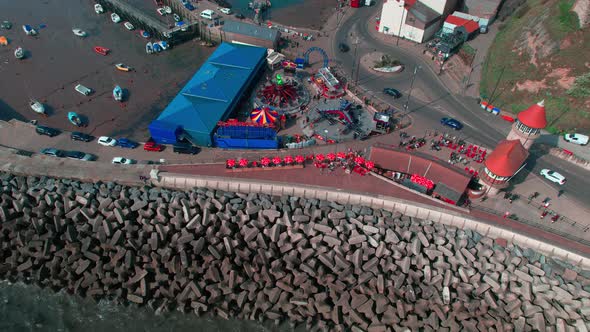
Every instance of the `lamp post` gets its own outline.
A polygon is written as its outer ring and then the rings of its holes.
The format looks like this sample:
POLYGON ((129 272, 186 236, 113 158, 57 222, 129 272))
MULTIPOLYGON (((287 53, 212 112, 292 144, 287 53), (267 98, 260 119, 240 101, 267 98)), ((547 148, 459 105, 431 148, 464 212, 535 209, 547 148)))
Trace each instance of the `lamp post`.
MULTIPOLYGON (((355 45, 353 57, 353 62, 351 70, 351 77, 350 82, 352 83, 354 80, 354 73, 355 67, 357 60, 356 61, 357 55, 357 50, 359 42, 359 40, 358 36, 357 36, 354 43, 353 44, 355 45)), ((358 68, 356 68, 357 70, 358 73, 358 68)))
POLYGON ((421 69, 421 66, 416 66, 414 69, 410 87, 407 98, 406 102, 404 105, 404 112, 407 113, 408 111, 409 103, 414 82, 415 78, 417 74, 418 69, 421 69))
POLYGON ((328 129, 326 129, 324 130, 325 136, 325 141, 327 145, 328 139, 328 131, 329 133, 328 129))
POLYGON ((400 20, 400 23, 397 38, 396 42, 396 46, 400 45, 399 44, 399 41, 401 37, 401 32, 404 20, 404 15, 406 12, 404 5, 400 5, 400 6, 402 9, 400 20))

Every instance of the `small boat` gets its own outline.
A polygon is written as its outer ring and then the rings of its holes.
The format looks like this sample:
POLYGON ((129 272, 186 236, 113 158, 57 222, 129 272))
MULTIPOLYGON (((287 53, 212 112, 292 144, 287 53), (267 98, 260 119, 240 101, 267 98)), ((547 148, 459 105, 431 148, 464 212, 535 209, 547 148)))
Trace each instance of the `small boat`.
POLYGON ((179 15, 175 13, 174 15, 173 13, 173 17, 176 22, 182 21, 181 20, 181 19, 179 15))
POLYGON ((7 43, 9 43, 7 38, 4 36, 0 36, 0 46, 5 46, 9 44, 7 43))
POLYGON ((119 64, 115 64, 116 69, 120 70, 121 71, 128 72, 133 70, 133 68, 126 65, 122 63, 117 63, 119 64))
POLYGON ((22 27, 24 31, 27 35, 33 36, 37 35, 37 31, 29 25, 23 25, 22 27))
POLYGON ((113 23, 119 23, 121 20, 120 16, 118 14, 114 13, 111 14, 111 19, 113 23))
POLYGON ((110 51, 110 49, 103 47, 99 46, 95 46, 94 49, 95 52, 101 55, 106 56, 110 51))
POLYGON ((103 7, 99 4, 95 4, 94 7, 94 11, 95 9, 96 14, 100 14, 104 12, 104 11, 103 7))
POLYGON ((124 23, 125 28, 126 28, 130 31, 134 30, 136 28, 131 24, 133 23, 127 22, 124 23))
POLYGON ((122 101, 123 99, 123 91, 121 87, 117 85, 117 86, 114 87, 113 92, 113 98, 117 101, 122 101))
POLYGON ((172 11, 171 7, 167 6, 163 7, 163 8, 166 14, 171 14, 172 12, 172 11))
POLYGON ((80 29, 76 28, 71 30, 73 31, 72 32, 77 36, 82 37, 86 37, 87 35, 88 34, 84 31, 80 29))
POLYGON ((161 46, 157 43, 153 43, 152 48, 153 46, 153 51, 156 52, 161 52, 163 50, 161 46))
POLYGON ((25 55, 24 52, 23 48, 21 47, 19 47, 15 50, 14 54, 17 59, 23 59, 25 55))
POLYGON ((154 50, 153 49, 153 44, 150 42, 149 41, 146 45, 146 53, 148 54, 152 54, 154 50))
POLYGON ((156 43, 153 44, 158 44, 161 48, 162 50, 166 50, 170 47, 169 46, 168 42, 164 41, 160 41, 156 43))
POLYGON ((144 30, 140 30, 140 36, 144 38, 149 38, 151 37, 150 33, 144 30))
POLYGON ((73 112, 68 112, 67 117, 68 115, 68 120, 74 125, 78 127, 84 126, 83 125, 83 123, 81 119, 77 113, 73 112))
POLYGON ((0 29, 4 29, 9 30, 12 28, 12 23, 9 21, 3 21, 0 25, 0 29))
POLYGON ((29 105, 33 111, 39 114, 46 115, 46 111, 44 105, 38 101, 36 100, 30 100, 29 105))

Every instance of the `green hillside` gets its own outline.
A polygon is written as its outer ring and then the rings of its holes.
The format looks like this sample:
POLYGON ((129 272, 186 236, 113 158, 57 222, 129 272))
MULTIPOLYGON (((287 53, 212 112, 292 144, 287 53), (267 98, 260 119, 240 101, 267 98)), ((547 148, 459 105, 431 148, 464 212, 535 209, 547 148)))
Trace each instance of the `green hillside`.
POLYGON ((518 113, 532 104, 544 99, 547 111, 550 131, 578 129, 590 130, 590 31, 588 27, 581 29, 578 16, 572 9, 575 0, 528 0, 504 20, 495 22, 500 29, 491 47, 484 63, 480 91, 482 98, 489 100, 496 106, 513 113, 518 113))

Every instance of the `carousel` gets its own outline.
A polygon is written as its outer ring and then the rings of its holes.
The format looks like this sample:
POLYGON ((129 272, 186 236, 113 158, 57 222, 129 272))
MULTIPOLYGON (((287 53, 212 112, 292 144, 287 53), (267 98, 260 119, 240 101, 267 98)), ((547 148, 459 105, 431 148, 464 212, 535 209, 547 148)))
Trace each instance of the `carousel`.
POLYGON ((255 95, 254 104, 256 107, 273 109, 282 114, 289 114, 299 112, 309 101, 309 94, 303 84, 294 77, 285 77, 281 74, 276 74, 275 77, 271 78, 259 88, 255 95))

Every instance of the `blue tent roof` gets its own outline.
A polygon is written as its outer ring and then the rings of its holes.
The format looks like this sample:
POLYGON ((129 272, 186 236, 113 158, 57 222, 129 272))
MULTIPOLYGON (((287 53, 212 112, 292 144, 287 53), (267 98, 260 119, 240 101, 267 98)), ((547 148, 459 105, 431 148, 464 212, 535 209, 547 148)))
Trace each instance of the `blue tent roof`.
POLYGON ((235 100, 240 96, 243 88, 266 55, 266 49, 258 47, 236 44, 232 44, 223 42, 214 52, 160 115, 157 120, 181 125, 187 132, 197 132, 209 134, 215 129, 217 122, 225 118, 231 112, 235 100))

